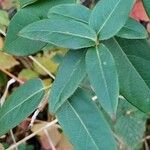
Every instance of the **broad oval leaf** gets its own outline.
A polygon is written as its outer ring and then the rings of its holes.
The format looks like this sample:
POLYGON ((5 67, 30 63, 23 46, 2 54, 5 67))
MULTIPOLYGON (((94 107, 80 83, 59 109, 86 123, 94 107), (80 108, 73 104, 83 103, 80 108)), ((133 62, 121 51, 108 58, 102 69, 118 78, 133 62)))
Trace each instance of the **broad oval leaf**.
MULTIPOLYGON (((105 41, 105 45, 108 47, 112 54, 115 60, 117 67, 119 77, 120 93, 131 103, 138 108, 144 112, 149 113, 150 111, 150 89, 145 77, 144 76, 148 75, 143 73, 147 71, 146 69, 142 74, 142 70, 144 69, 145 66, 140 65, 141 61, 140 63, 135 65, 131 61, 124 52, 127 47, 128 49, 128 42, 131 40, 126 41, 126 43, 127 44, 123 45, 115 39, 111 39, 107 41, 105 41), (139 67, 142 66, 143 68, 140 68, 140 72, 137 68, 139 67)), ((136 52, 141 58, 143 54, 145 55, 144 57, 149 57, 150 56, 150 52, 148 48, 147 51, 148 52, 144 54, 143 52, 143 47, 136 42, 135 41, 133 49, 129 48, 130 52, 137 51, 135 50, 140 49, 136 52)), ((149 66, 149 61, 147 61, 147 65, 149 66)))
POLYGON ((46 43, 38 41, 31 40, 24 38, 18 36, 19 31, 27 25, 44 18, 47 18, 47 13, 50 8, 58 4, 65 3, 72 3, 75 1, 73 0, 54 0, 46 1, 48 0, 37 1, 34 5, 29 5, 29 6, 24 8, 17 12, 17 13, 12 19, 9 25, 5 43, 4 48, 3 48, 5 52, 15 55, 22 56, 29 55, 37 52, 41 50, 46 44, 46 43))
POLYGON ((150 1, 148 0, 143 0, 144 7, 146 10, 148 16, 150 17, 150 1))
POLYGON ((144 27, 143 25, 142 25, 137 21, 131 18, 129 18, 126 23, 123 27, 117 34, 118 37, 120 37, 128 39, 144 39, 148 37, 148 35, 147 31, 144 27))
POLYGON ((100 0, 95 7, 92 12, 91 15, 89 22, 90 26, 94 29, 95 29, 98 35, 100 40, 108 39, 112 37, 125 25, 126 21, 128 18, 129 13, 131 10, 133 6, 134 2, 134 0, 100 0))
POLYGON ((49 18, 54 15, 59 16, 65 17, 79 21, 83 22, 84 23, 88 24, 89 19, 91 11, 86 7, 80 4, 60 4, 62 5, 58 5, 53 7, 49 10, 48 15, 49 18))
POLYGON ((65 57, 61 66, 60 67, 55 80, 53 84, 49 99, 50 112, 54 112, 55 113, 60 106, 71 96, 78 87, 81 81, 82 81, 86 74, 85 67, 85 52, 84 50, 80 50, 78 51, 69 51, 67 55, 65 57))
POLYGON ((33 3, 37 1, 38 0, 19 0, 20 7, 24 7, 33 3))
POLYGON ((66 19, 56 19, 52 18, 54 19, 46 19, 39 21, 36 22, 29 25, 20 31, 19 35, 26 38, 45 42, 53 44, 60 47, 72 49, 78 49, 88 47, 95 45, 96 38, 96 34, 94 30, 89 27, 89 26, 85 24, 74 20, 66 19))
POLYGON ((37 79, 33 79, 28 81, 13 92, 8 98, 0 110, 0 135, 6 134, 5 133, 9 130, 13 128, 17 125, 32 113, 37 107, 41 101, 43 97, 45 92, 44 91, 45 88, 44 88, 41 80, 37 79))
POLYGON ((66 101, 56 113, 56 117, 58 118, 59 122, 63 129, 65 133, 68 137, 76 150, 116 150, 116 144, 111 130, 102 113, 103 112, 100 112, 98 108, 94 102, 92 102, 91 97, 84 91, 80 89, 78 89, 74 95, 69 99, 71 100, 66 101))
POLYGON ((113 58, 113 57, 107 48, 102 44, 101 44, 97 47, 88 49, 86 56, 86 67, 90 82, 97 96, 100 103, 106 112, 112 117, 116 114, 118 101, 119 92, 119 88, 117 71, 114 59, 113 58))

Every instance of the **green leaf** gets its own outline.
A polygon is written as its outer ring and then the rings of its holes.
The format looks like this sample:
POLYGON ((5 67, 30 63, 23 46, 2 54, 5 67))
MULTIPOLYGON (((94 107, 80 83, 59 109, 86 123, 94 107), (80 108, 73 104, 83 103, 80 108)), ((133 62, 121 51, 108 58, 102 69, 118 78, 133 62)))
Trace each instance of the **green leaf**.
POLYGON ((144 39, 148 37, 148 35, 147 31, 144 27, 143 25, 142 25, 137 21, 131 18, 129 18, 126 23, 124 27, 123 25, 123 27, 117 34, 118 37, 120 37, 128 39, 144 39))
POLYGON ((24 8, 17 12, 17 13, 13 18, 10 23, 7 34, 4 49, 4 51, 11 54, 20 56, 29 55, 35 53, 39 51, 44 47, 46 43, 43 42, 26 39, 18 36, 19 31, 29 24, 44 18, 47 18, 47 13, 50 8, 58 4, 65 3, 72 3, 75 1, 73 0, 54 0, 46 1, 48 0, 43 0, 38 2, 37 2, 33 5, 29 5, 29 6, 24 8))
POLYGON ((50 107, 50 112, 54 112, 55 113, 60 106, 73 94, 78 87, 81 81, 82 81, 86 74, 85 67, 85 52, 84 50, 81 50, 77 51, 69 51, 67 55, 66 55, 62 64, 60 67, 55 80, 53 84, 49 99, 50 107))
POLYGON ((117 113, 117 120, 114 127, 115 129, 116 134, 117 134, 124 144, 125 149, 131 150, 135 150, 137 147, 141 142, 143 138, 145 130, 146 118, 145 114, 140 111, 132 105, 126 100, 123 98, 122 97, 119 101, 119 103, 117 113))
POLYGON ((89 19, 91 11, 86 7, 82 5, 78 4, 60 4, 62 5, 58 5, 53 7, 49 10, 48 15, 49 18, 54 15, 59 16, 60 16, 76 20, 76 21, 80 21, 84 23, 88 24, 89 19))
POLYGON ((118 43, 120 44, 124 52, 125 53, 132 64, 138 72, 150 89, 150 72, 149 68, 150 64, 150 46, 147 40, 126 40, 119 38, 117 38, 118 43))
POLYGON ((134 0, 100 0, 95 7, 92 12, 91 15, 89 22, 90 26, 94 29, 95 29, 99 36, 100 41, 101 40, 108 39, 112 37, 125 25, 126 21, 134 3, 134 0))
MULTIPOLYGON (((136 66, 139 66, 146 67, 139 63, 135 66, 134 65, 127 56, 124 51, 126 46, 128 48, 129 41, 130 41, 129 39, 123 47, 122 48, 122 44, 115 39, 112 39, 105 41, 105 45, 108 47, 112 54, 115 60, 117 67, 119 78, 120 92, 128 101, 141 110, 147 113, 149 113, 150 111, 150 90, 146 80, 143 77, 147 75, 148 74, 144 75, 144 72, 142 76, 141 74, 136 68, 136 66)), ((148 57, 150 56, 150 50, 149 53, 147 48, 147 53, 144 52, 142 47, 138 44, 137 45, 135 41, 133 49, 128 49, 132 52, 131 53, 134 51, 137 51, 137 54, 141 55, 141 58, 143 54, 148 57)), ((147 65, 145 66, 149 66, 149 61, 147 61, 147 65)), ((149 70, 145 70, 145 72, 147 71, 149 70)))
POLYGON ((20 31, 19 35, 26 38, 33 39, 39 41, 41 41, 53 44, 59 47, 67 48, 72 49, 78 49, 88 47, 95 45, 96 38, 96 34, 94 30, 92 29, 87 25, 77 21, 68 19, 56 19, 52 18, 54 19, 46 19, 39 21, 36 22, 29 25, 20 31))
POLYGON ((113 57, 107 48, 102 44, 101 44, 97 47, 88 49, 86 56, 86 67, 90 82, 95 92, 98 97, 100 103, 106 112, 112 117, 116 114, 118 101, 119 92, 119 88, 117 71, 113 57))
POLYGON ((9 130, 13 128, 17 125, 32 113, 37 107, 41 101, 44 95, 44 88, 41 80, 37 79, 35 79, 27 82, 14 91, 8 98, 0 110, 0 136, 4 134, 9 130))
POLYGON ((0 10, 0 25, 8 26, 9 22, 9 17, 7 12, 2 10, 0 10))
POLYGON ((150 1, 148 0, 143 0, 144 7, 146 10, 148 16, 150 17, 150 1))
POLYGON ((63 129, 65 133, 68 137, 76 150, 98 150, 102 149, 103 150, 116 150, 116 144, 110 128, 103 115, 99 110, 94 102, 92 102, 91 97, 86 93, 82 90, 80 89, 76 91, 76 92, 70 99, 70 100, 63 104, 61 108, 57 111, 56 115, 59 121, 59 122, 63 129))
POLYGON ((19 0, 20 7, 24 7, 33 3, 39 0, 19 0))

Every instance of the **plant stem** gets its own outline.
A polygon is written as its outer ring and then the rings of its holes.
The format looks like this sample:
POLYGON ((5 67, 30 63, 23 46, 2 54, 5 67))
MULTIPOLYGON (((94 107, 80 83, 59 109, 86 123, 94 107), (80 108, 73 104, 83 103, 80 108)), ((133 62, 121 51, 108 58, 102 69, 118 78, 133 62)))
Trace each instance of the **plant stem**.
POLYGON ((34 62, 42 69, 53 79, 55 79, 55 76, 48 70, 40 63, 33 57, 31 56, 28 57, 34 62))
POLYGON ((5 150, 12 150, 21 144, 25 142, 30 139, 36 135, 40 132, 43 131, 43 130, 48 128, 52 126, 58 122, 58 120, 57 119, 53 120, 53 121, 49 123, 45 126, 41 128, 37 131, 33 133, 21 140, 15 144, 11 146, 7 149, 5 150))

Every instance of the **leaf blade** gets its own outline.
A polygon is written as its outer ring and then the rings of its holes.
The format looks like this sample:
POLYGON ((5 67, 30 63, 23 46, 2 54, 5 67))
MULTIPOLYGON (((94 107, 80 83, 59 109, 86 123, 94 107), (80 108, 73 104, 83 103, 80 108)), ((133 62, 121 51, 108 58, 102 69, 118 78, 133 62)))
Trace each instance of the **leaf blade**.
POLYGON ((78 49, 88 47, 95 45, 96 38, 96 34, 93 29, 87 26, 89 25, 83 24, 83 23, 68 19, 62 19, 58 18, 54 19, 47 19, 36 22, 31 24, 20 31, 20 35, 27 38, 41 41, 49 43, 56 45, 60 47, 72 49, 78 49))
POLYGON ((143 0, 144 7, 146 10, 148 16, 150 17, 150 1, 148 0, 143 0))
POLYGON ((65 17, 76 20, 76 21, 80 21, 87 24, 90 16, 90 9, 89 9, 86 7, 80 4, 60 4, 62 5, 58 5, 51 8, 48 13, 48 18, 51 18, 51 16, 56 15, 60 16, 65 17))
POLYGON ((52 87, 51 93, 49 99, 50 106, 49 108, 50 112, 54 112, 55 113, 60 106, 71 96, 78 87, 80 83, 86 75, 84 58, 85 56, 85 51, 81 50, 79 51, 71 51, 66 55, 62 64, 60 67, 55 80, 52 87))
POLYGON ((137 147, 141 142, 143 138, 145 131, 145 127, 146 121, 148 116, 129 103, 126 99, 122 98, 119 99, 119 104, 118 106, 116 124, 115 122, 114 128, 115 132, 123 142, 126 149, 137 149, 137 147))
POLYGON ((119 90, 117 70, 116 69, 114 60, 108 49, 102 44, 101 43, 99 47, 95 49, 93 48, 89 49, 86 55, 86 67, 90 82, 91 82, 92 88, 93 86, 95 92, 98 97, 100 103, 104 109, 109 115, 113 117, 116 113, 117 109, 118 98, 119 94, 119 90))
POLYGON ((19 3, 21 8, 31 4, 37 1, 38 0, 19 0, 19 3))
POLYGON ((0 110, 0 126, 2 127, 0 130, 0 135, 2 135, 22 121, 34 111, 42 99, 44 95, 44 88, 42 83, 41 80, 37 79, 35 79, 29 81, 20 87, 15 91, 13 92, 11 96, 8 97, 8 98, 1 109, 0 110))
POLYGON ((124 27, 118 32, 116 36, 128 39, 144 39, 148 37, 148 34, 145 28, 137 21, 131 18, 129 18, 126 23, 124 27))
POLYGON ((94 150, 105 149, 110 149, 115 150, 116 148, 115 142, 113 137, 112 132, 108 124, 104 118, 102 113, 98 110, 97 106, 91 100, 89 94, 87 94, 84 90, 80 89, 78 89, 75 94, 71 97, 71 99, 64 104, 56 113, 56 115, 64 131, 67 135, 73 144, 75 149, 86 149, 86 150, 90 149, 94 150), (108 138, 107 139, 106 141, 103 137, 104 137, 108 138), (82 139, 82 141, 80 140, 78 139, 82 139))
POLYGON ((115 39, 111 39, 109 40, 104 42, 105 44, 109 49, 114 57, 117 67, 119 78, 120 92, 128 101, 141 110, 146 113, 149 113, 150 109, 150 90, 148 86, 142 77, 133 65, 124 52, 123 48, 122 47, 119 42, 115 39))
POLYGON ((45 0, 34 3, 34 5, 29 5, 29 6, 19 10, 16 14, 12 19, 9 25, 6 37, 5 44, 3 50, 7 53, 8 53, 19 56, 25 56, 36 53, 37 52, 41 50, 46 44, 45 42, 35 41, 36 40, 31 40, 24 38, 18 36, 19 31, 25 27, 26 26, 32 23, 47 17, 47 13, 50 8, 58 4, 65 3, 72 3, 76 1, 72 0, 54 0, 48 1, 45 0), (22 19, 23 18, 25 19, 22 19))
POLYGON ((125 0, 127 1, 121 0, 103 0, 99 1, 93 10, 91 14, 91 16, 89 22, 90 26, 94 28, 96 30, 100 40, 104 40, 114 36, 124 25, 128 17, 130 11, 134 3, 134 0, 125 0), (117 19, 117 23, 116 21, 117 19), (111 7, 108 7, 109 6, 111 7))

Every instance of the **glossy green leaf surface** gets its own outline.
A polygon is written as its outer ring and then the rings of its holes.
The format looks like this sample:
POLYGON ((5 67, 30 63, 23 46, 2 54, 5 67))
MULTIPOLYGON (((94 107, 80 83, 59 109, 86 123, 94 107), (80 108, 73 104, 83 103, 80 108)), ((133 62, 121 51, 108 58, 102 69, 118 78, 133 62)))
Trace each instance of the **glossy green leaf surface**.
POLYGON ((117 34, 118 37, 120 37, 128 39, 144 39, 148 37, 148 35, 147 31, 142 24, 141 24, 137 21, 131 18, 129 18, 126 23, 123 27, 117 34))
POLYGON ((87 25, 83 23, 74 20, 66 19, 56 19, 52 18, 54 19, 46 19, 39 21, 36 22, 29 25, 20 31, 19 35, 26 38, 33 39, 39 41, 41 41, 53 44, 60 47, 72 49, 78 49, 88 47, 95 45, 96 38, 96 34, 94 30, 87 25))
POLYGON ((91 11, 86 7, 82 5, 78 4, 60 4, 62 5, 58 5, 53 7, 49 10, 48 15, 49 18, 54 15, 56 15, 60 16, 65 17, 79 21, 80 21, 87 24, 88 23, 91 11))
POLYGON ((17 125, 32 113, 37 107, 41 101, 44 95, 44 88, 41 80, 37 79, 33 79, 35 80, 30 80, 26 82, 26 83, 15 90, 6 100, 6 101, 0 110, 0 135, 2 135, 9 131, 9 130, 13 128, 17 125))
POLYGON ((103 149, 101 150, 107 149, 112 150, 116 150, 116 144, 110 128, 103 115, 98 109, 94 102, 91 101, 91 97, 84 91, 80 89, 76 91, 76 92, 70 99, 70 100, 63 104, 61 108, 57 111, 56 115, 66 135, 70 140, 76 150, 98 150, 103 149))
POLYGON ((124 144, 125 149, 132 150, 138 149, 137 148, 137 147, 141 142, 143 138, 145 130, 146 118, 145 114, 143 113, 135 107, 128 102, 128 101, 123 98, 122 97, 119 101, 119 103, 117 113, 117 119, 114 127, 115 131, 116 135, 117 134, 124 144))
MULTIPOLYGON (((126 46, 127 47, 129 46, 127 45, 126 44, 123 48, 122 45, 122 44, 115 39, 110 39, 112 40, 105 41, 105 44, 109 49, 114 57, 117 67, 119 78, 120 92, 128 101, 141 110, 147 113, 149 113, 150 111, 150 90, 145 77, 143 77, 147 75, 142 75, 137 68, 130 60, 127 56, 124 51, 126 46)), ((139 54, 143 54, 141 56, 141 58, 144 53, 143 48, 139 50, 136 52, 139 54)), ((132 50, 135 51, 137 50, 140 45, 138 44, 136 44, 132 50)), ((150 54, 147 55, 150 51, 147 50, 147 52, 145 56, 149 57, 150 55, 150 54)), ((137 66, 142 66, 142 64, 137 64, 137 66)), ((149 61, 147 61, 147 65, 149 66, 149 61)), ((141 70, 143 70, 142 67, 141 70)))
POLYGON ((4 51, 11 54, 21 56, 29 55, 37 52, 41 50, 46 44, 46 43, 38 41, 31 40, 24 38, 18 36, 19 31, 27 25, 44 18, 47 18, 47 13, 50 8, 58 4, 65 3, 72 3, 75 1, 73 0, 54 0, 46 1, 48 0, 44 0, 37 2, 32 5, 29 6, 24 8, 17 12, 17 13, 12 19, 10 24, 9 25, 5 43, 4 47, 4 51))
POLYGON ((24 7, 33 3, 37 1, 38 0, 19 0, 20 7, 24 7))
POLYGON ((85 51, 81 50, 77 51, 69 51, 67 55, 65 57, 61 66, 60 67, 55 80, 53 84, 49 99, 50 108, 50 112, 56 112, 59 107, 71 96, 78 87, 81 81, 82 81, 86 74, 85 67, 85 51))
POLYGON ((134 3, 134 0, 100 0, 94 8, 91 14, 91 16, 89 22, 90 26, 94 29, 95 29, 98 35, 100 40, 108 39, 112 37, 125 25, 126 21, 134 3))
POLYGON ((97 47, 88 49, 86 56, 86 67, 90 82, 95 92, 98 97, 100 103, 104 109, 109 115, 113 117, 116 114, 118 101, 119 91, 119 87, 117 71, 114 59, 113 58, 113 57, 107 48, 107 47, 102 44, 101 44, 97 47))
POLYGON ((146 10, 148 16, 150 17, 150 1, 148 0, 143 0, 144 7, 146 10))

